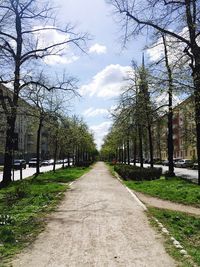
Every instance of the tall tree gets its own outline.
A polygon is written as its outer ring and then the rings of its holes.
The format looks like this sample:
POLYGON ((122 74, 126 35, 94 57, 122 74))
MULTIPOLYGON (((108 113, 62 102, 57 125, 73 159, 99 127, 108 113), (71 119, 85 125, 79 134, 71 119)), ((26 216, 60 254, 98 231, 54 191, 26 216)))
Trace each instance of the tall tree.
POLYGON ((173 77, 172 70, 169 63, 168 52, 166 39, 164 34, 162 34, 163 44, 164 48, 165 62, 166 67, 168 76, 168 118, 168 136, 167 140, 168 154, 169 167, 169 171, 168 175, 172 177, 175 176, 174 171, 173 155, 174 153, 173 134, 173 107, 172 103, 173 89, 173 77))
POLYGON ((123 23, 125 27, 125 39, 128 40, 134 34, 138 34, 146 28, 150 28, 156 31, 175 38, 183 47, 183 52, 189 56, 194 87, 195 107, 195 117, 196 123, 197 143, 198 169, 198 182, 200 185, 200 47, 199 43, 200 25, 199 17, 200 11, 200 1, 194 0, 166 1, 168 0, 144 0, 142 6, 140 0, 110 0, 111 3, 124 19, 123 23))
POLYGON ((0 64, 3 68, 1 66, 0 77, 0 82, 3 84, 12 84, 12 97, 7 101, 0 87, 0 101, 6 115, 7 125, 3 179, 0 186, 7 186, 11 181, 12 151, 13 150, 15 125, 20 92, 28 85, 34 82, 34 79, 30 80, 29 75, 31 68, 33 71, 33 64, 37 62, 39 65, 45 62, 41 60, 51 55, 55 55, 63 52, 63 47, 71 44, 77 46, 80 50, 86 39, 86 34, 76 34, 73 26, 69 24, 65 27, 58 27, 55 23, 55 17, 52 15, 53 9, 47 1, 31 0, 1 0, 0 3, 0 64), (51 32, 56 32, 63 35, 62 41, 58 41, 54 40, 50 43, 41 42, 43 34, 51 32), (10 112, 8 112, 7 105, 10 107, 10 112))
POLYGON ((139 103, 139 107, 141 114, 144 114, 144 119, 146 126, 148 134, 149 147, 150 163, 151 167, 153 167, 153 149, 152 130, 153 116, 152 112, 153 112, 152 104, 150 98, 149 87, 148 82, 147 71, 145 67, 144 60, 144 55, 143 57, 143 61, 141 69, 139 71, 140 80, 139 83, 139 99, 140 99, 139 103))

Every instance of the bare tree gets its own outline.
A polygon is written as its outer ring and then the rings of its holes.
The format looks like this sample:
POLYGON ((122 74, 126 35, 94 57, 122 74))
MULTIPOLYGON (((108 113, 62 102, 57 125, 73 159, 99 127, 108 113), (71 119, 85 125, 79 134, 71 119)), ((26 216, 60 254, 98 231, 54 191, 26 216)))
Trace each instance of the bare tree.
POLYGON ((79 49, 83 50, 87 38, 87 34, 76 34, 74 27, 69 24, 65 27, 60 27, 56 25, 53 10, 48 1, 30 0, 0 0, 0 66, 1 64, 0 81, 3 84, 10 84, 13 95, 8 98, 4 94, 0 87, 0 101, 6 115, 7 125, 3 180, 1 183, 1 187, 5 186, 11 182, 12 150, 13 150, 15 125, 19 96, 20 92, 29 85, 35 83, 34 78, 30 79, 29 74, 35 67, 39 68, 49 56, 63 54, 65 46, 73 45, 79 49), (57 32, 62 35, 62 41, 42 42, 44 34, 57 32))
POLYGON ((153 30, 175 38, 183 47, 183 52, 190 57, 190 66, 192 73, 193 82, 194 86, 195 108, 196 129, 197 135, 197 145, 198 167, 198 182, 200 185, 200 47, 199 43, 200 27, 200 22, 199 18, 200 10, 200 1, 194 0, 182 0, 178 1, 158 0, 146 0, 142 1, 136 0, 110 0, 109 2, 114 6, 116 12, 120 14, 121 21, 125 29, 125 41, 129 40, 131 36, 136 35, 147 29, 153 30))
POLYGON ((173 77, 172 70, 169 63, 168 54, 167 44, 166 39, 164 34, 162 34, 163 44, 164 48, 165 62, 166 67, 168 76, 168 136, 167 140, 168 154, 169 167, 169 171, 168 175, 172 177, 175 176, 174 169, 173 156, 174 152, 173 135, 173 107, 172 103, 173 87, 173 77))
MULTIPOLYGON (((40 141, 42 128, 44 124, 49 125, 49 129, 55 128, 54 133, 54 140, 57 141, 57 132, 59 129, 58 124, 65 105, 65 113, 66 111, 66 104, 68 104, 72 97, 78 96, 77 89, 76 79, 70 77, 66 77, 63 75, 62 80, 55 80, 54 83, 48 80, 48 78, 42 73, 40 73, 35 81, 30 83, 30 85, 24 90, 24 94, 23 98, 34 107, 34 112, 26 115, 37 117, 38 121, 37 138, 37 164, 36 173, 38 176, 40 169, 39 170, 40 164, 40 141)), ((55 142, 55 149, 56 151, 58 146, 55 142)), ((53 153, 57 155, 57 152, 53 153)), ((48 126, 45 127, 48 128, 48 126)))

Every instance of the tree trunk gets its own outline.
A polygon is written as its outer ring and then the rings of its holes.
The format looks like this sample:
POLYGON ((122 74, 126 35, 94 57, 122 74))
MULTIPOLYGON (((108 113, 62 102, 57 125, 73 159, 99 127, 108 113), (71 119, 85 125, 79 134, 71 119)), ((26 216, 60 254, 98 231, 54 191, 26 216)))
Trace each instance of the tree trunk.
POLYGON ((76 165, 78 166, 80 161, 80 157, 79 148, 77 145, 76 150, 76 165))
POLYGON ((11 114, 7 119, 6 143, 5 145, 4 164, 4 166, 3 179, 0 186, 0 187, 4 187, 8 185, 11 181, 12 159, 13 146, 14 142, 14 137, 15 125, 17 114, 17 110, 19 94, 20 82, 20 64, 22 49, 22 43, 21 22, 21 18, 18 13, 16 13, 16 17, 15 24, 17 34, 16 41, 17 46, 16 47, 15 65, 14 76, 14 85, 13 100, 11 106, 11 114))
POLYGON ((172 103, 173 85, 173 80, 171 68, 169 64, 168 57, 168 53, 166 41, 164 34, 162 36, 164 48, 165 56, 165 64, 167 69, 168 77, 168 96, 169 100, 168 105, 169 105, 168 116, 168 137, 167 141, 168 153, 168 164, 169 162, 168 176, 171 177, 175 176, 174 169, 173 155, 174 151, 173 136, 173 110, 172 103))
POLYGON ((134 140, 133 146, 135 146, 133 148, 134 158, 133 162, 134 160, 134 166, 136 166, 137 154, 137 138, 135 135, 134 140))
POLYGON ((143 168, 143 141, 142 132, 142 128, 139 124, 138 130, 139 140, 139 148, 140 162, 140 167, 143 168))
POLYGON ((123 165, 124 162, 124 152, 123 147, 122 145, 121 154, 121 161, 123 165))
POLYGON ((125 165, 126 163, 126 159, 127 155, 126 150, 126 145, 124 141, 123 144, 123 161, 125 165))
POLYGON ((40 118, 39 123, 38 129, 37 132, 37 142, 36 155, 37 159, 36 170, 36 174, 37 176, 40 172, 40 149, 41 137, 41 133, 43 118, 40 118))
POLYGON ((118 147, 118 162, 121 163, 121 158, 120 147, 118 147))
POLYGON ((160 135, 161 128, 160 121, 158 121, 157 124, 157 134, 156 132, 157 140, 157 150, 159 157, 160 161, 162 161, 161 145, 161 133, 160 135))
POLYGON ((11 178, 12 164, 13 160, 12 157, 13 153, 14 135, 15 126, 16 116, 9 116, 11 117, 7 118, 7 123, 6 140, 5 149, 4 160, 4 164, 3 179, 0 185, 0 187, 6 187, 12 181, 11 178))
POLYGON ((150 165, 152 169, 154 165, 153 160, 153 148, 152 133, 151 126, 149 122, 148 123, 148 129, 149 143, 150 158, 150 165))
POLYGON ((54 173, 56 170, 56 164, 58 149, 58 138, 56 138, 55 144, 54 157, 53 170, 54 173))
POLYGON ((129 142, 129 138, 127 138, 127 162, 129 166, 130 164, 130 149, 129 142))
POLYGON ((173 141, 173 118, 172 101, 172 95, 169 91, 169 103, 168 120, 168 137, 167 141, 168 151, 168 155, 169 169, 168 176, 171 177, 175 176, 174 170, 173 155, 174 148, 173 141))
POLYGON ((64 160, 64 156, 63 155, 62 165, 62 169, 64 169, 64 162, 65 164, 64 160))
POLYGON ((195 101, 195 111, 196 129, 197 142, 196 144, 197 152, 198 170, 198 185, 200 185, 200 59, 199 57, 199 62, 198 67, 196 67, 193 73, 194 85, 195 89, 194 93, 195 101))
POLYGON ((74 147, 73 149, 73 166, 75 166, 76 162, 76 155, 74 147))
POLYGON ((68 152, 67 157, 68 163, 68 167, 70 167, 70 154, 68 152))

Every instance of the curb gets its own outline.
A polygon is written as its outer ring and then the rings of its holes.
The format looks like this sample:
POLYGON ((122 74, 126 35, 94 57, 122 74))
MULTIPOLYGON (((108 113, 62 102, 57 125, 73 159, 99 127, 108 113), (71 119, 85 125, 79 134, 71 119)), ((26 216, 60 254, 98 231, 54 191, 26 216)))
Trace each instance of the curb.
MULTIPOLYGON (((161 229, 161 233, 168 236, 172 242, 173 246, 177 249, 178 249, 180 254, 185 258, 191 261, 194 267, 198 267, 193 262, 190 255, 187 252, 180 243, 180 242, 176 240, 173 236, 171 236, 169 231, 159 222, 159 220, 154 217, 152 217, 153 219, 157 224, 160 228, 161 229)), ((114 172, 115 176, 118 180, 127 190, 137 202, 144 210, 145 211, 149 210, 147 208, 133 192, 131 189, 130 189, 125 185, 124 184, 122 180, 118 174, 119 173, 114 172)))
POLYGON ((146 212, 147 210, 147 208, 140 200, 133 192, 134 191, 132 191, 125 185, 124 184, 122 180, 119 175, 115 172, 114 171, 115 175, 115 176, 126 189, 136 201, 146 212))
POLYGON ((84 174, 70 183, 67 185, 71 186, 77 181, 81 179, 81 178, 85 178, 83 177, 88 173, 86 173, 84 174))

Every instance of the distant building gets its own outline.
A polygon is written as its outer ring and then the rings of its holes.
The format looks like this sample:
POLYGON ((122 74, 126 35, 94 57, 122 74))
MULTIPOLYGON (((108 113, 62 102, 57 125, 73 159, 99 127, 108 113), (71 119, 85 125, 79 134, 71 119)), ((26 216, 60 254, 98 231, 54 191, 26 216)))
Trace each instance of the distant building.
MULTIPOLYGON (((185 100, 178 105, 173 109, 173 131, 174 153, 174 158, 196 159, 197 155, 196 146, 196 134, 195 117, 194 104, 194 100, 192 96, 191 96, 185 100)), ((162 160, 166 160, 168 155, 167 150, 167 135, 168 131, 167 122, 167 115, 158 118, 155 123, 154 128, 154 158, 158 158, 162 160)))
MULTIPOLYGON (((37 114, 37 110, 33 108, 30 104, 21 99, 19 99, 18 113, 15 126, 15 132, 18 137, 18 148, 15 152, 15 158, 23 158, 28 161, 32 157, 36 156, 36 151, 37 125, 37 119, 35 115, 37 114)), ((6 136, 6 117, 0 101, 0 113, 1 117, 0 124, 0 164, 2 164, 4 159, 4 151, 6 136)), ((48 138, 44 137, 45 130, 42 130, 42 136, 41 141, 42 143, 41 147, 41 151, 44 155, 48 154, 48 148, 47 139, 48 138)), ((1 85, 0 84, 4 96, 9 96, 13 93, 9 89, 1 85)))

